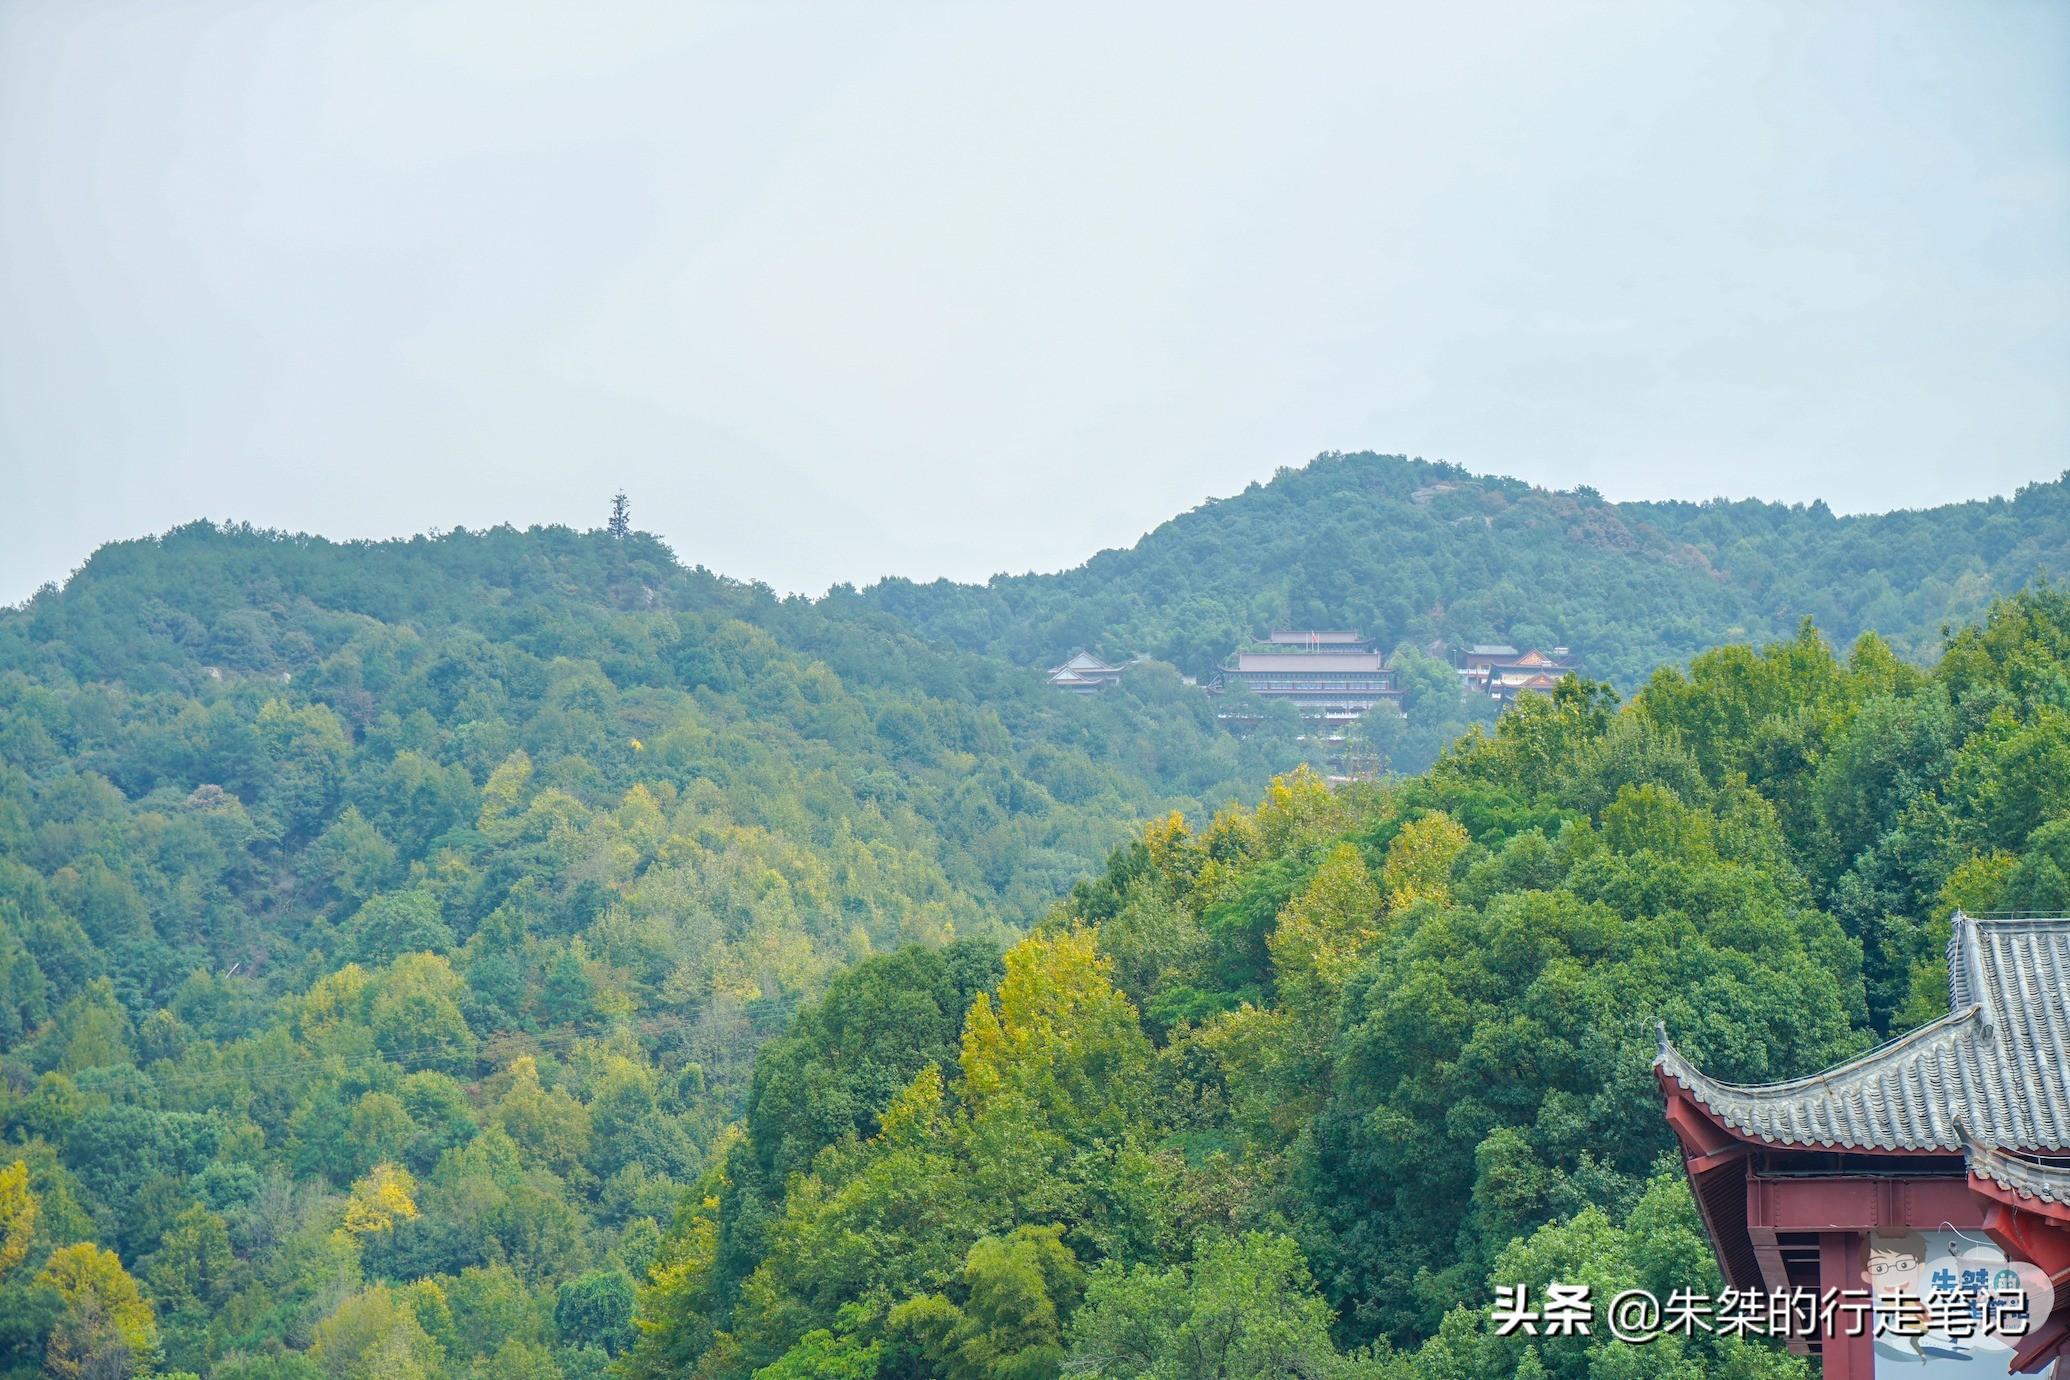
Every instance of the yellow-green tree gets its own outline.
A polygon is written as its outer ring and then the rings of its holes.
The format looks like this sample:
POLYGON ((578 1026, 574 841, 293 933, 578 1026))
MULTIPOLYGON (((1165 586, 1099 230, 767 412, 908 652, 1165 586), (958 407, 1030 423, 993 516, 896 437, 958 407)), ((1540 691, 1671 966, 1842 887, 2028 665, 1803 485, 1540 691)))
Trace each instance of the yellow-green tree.
POLYGON ((1446 899, 1450 893, 1450 880, 1453 864, 1471 841, 1467 831, 1445 812, 1435 811, 1404 826, 1389 846, 1382 878, 1391 910, 1401 911, 1421 899, 1446 899))
POLYGON ((528 1056, 513 1061, 508 1071, 509 1085, 492 1116, 532 1160, 564 1175, 577 1171, 590 1153, 591 1119, 588 1110, 561 1086, 548 1090, 542 1085, 536 1060, 528 1056))
POLYGON ((423 1067, 451 1070, 465 1069, 473 1057, 475 1040, 459 1006, 466 987, 444 955, 415 952, 396 959, 377 984, 370 1011, 370 1022, 378 1046, 391 1057, 423 1067))
POLYGON ((1328 852, 1307 887, 1283 910, 1268 941, 1281 1002, 1309 1020, 1320 1022, 1328 1018, 1347 978, 1377 942, 1386 918, 1387 901, 1373 880, 1357 847, 1346 842, 1328 852))
POLYGON ((1110 981, 1111 963, 1099 953, 1091 930, 1077 929, 1058 934, 1033 936, 1008 951, 996 1007, 983 992, 975 998, 963 1035, 961 1061, 966 1094, 979 1115, 1009 1102, 1025 1107, 1058 1132, 1073 1140, 1124 1135, 1144 1110, 1150 1049, 1131 1005, 1110 981))
POLYGON ((37 1283, 55 1289, 62 1306, 47 1349, 46 1366, 65 1380, 136 1375, 148 1369, 155 1356, 157 1342, 154 1312, 137 1285, 114 1253, 83 1242, 54 1251, 37 1277, 37 1283))
POLYGON ((439 1373, 444 1358, 440 1347, 421 1324, 406 1295, 386 1285, 376 1285, 345 1300, 317 1329, 309 1354, 330 1380, 428 1380, 439 1373))
POLYGON ((965 1302, 959 1306, 940 1294, 917 1297, 893 1309, 887 1320, 892 1331, 914 1337, 950 1380, 1049 1380, 1059 1374, 1065 1358, 1064 1329, 1085 1288, 1084 1276, 1072 1251, 1063 1243, 1061 1226, 1022 1227, 1003 1237, 986 1237, 972 1245, 961 1273, 965 1302))
POLYGON ((28 1168, 24 1161, 17 1160, 0 1173, 0 1280, 22 1264, 35 1231, 40 1204, 29 1184, 28 1168))
POLYGON ((344 1213, 343 1230, 355 1237, 363 1237, 391 1230, 400 1222, 417 1217, 418 1209, 414 1199, 416 1184, 407 1171, 392 1163, 381 1163, 354 1184, 344 1213))
POLYGON ((157 1303, 170 1314, 202 1314, 221 1306, 234 1290, 237 1264, 222 1217, 196 1204, 178 1216, 157 1252, 149 1260, 146 1276, 157 1303))

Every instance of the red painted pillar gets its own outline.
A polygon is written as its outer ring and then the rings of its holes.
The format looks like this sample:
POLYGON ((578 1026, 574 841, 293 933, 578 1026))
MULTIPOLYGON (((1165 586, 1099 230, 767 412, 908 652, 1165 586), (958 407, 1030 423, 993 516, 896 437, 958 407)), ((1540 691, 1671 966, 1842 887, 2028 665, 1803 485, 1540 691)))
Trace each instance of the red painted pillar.
MULTIPOLYGON (((1847 1336, 1851 1314, 1842 1309, 1834 1318, 1834 1334, 1821 1338, 1822 1380, 1874 1380, 1873 1322, 1865 1317, 1860 1337, 1847 1336)), ((1868 1287, 1863 1277, 1866 1270, 1865 1234, 1858 1232, 1823 1232, 1819 1238, 1820 1290, 1862 1290, 1868 1287)))

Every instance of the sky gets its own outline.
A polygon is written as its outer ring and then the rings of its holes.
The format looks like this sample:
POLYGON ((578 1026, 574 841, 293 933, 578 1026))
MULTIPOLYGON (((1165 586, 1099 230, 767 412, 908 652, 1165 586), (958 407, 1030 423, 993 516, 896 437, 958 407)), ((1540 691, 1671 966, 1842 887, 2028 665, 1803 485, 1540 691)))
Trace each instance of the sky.
POLYGON ((2070 468, 2070 7, 2044 3, 1289 3, 631 3, 0 0, 0 603, 64 578, 98 545, 204 517, 355 539, 505 522, 601 525, 614 490, 688 562, 810 593, 833 583, 1058 569, 1326 449, 1406 453, 1617 498, 1752 496, 1869 512, 2007 493, 2070 468))

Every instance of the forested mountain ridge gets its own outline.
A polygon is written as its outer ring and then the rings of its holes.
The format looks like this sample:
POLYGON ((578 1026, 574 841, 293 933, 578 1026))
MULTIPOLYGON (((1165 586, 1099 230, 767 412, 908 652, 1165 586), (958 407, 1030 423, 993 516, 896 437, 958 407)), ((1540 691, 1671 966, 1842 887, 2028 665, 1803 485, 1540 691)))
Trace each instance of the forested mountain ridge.
MULTIPOLYGON (((2070 599, 2047 585, 1995 602, 1923 669, 1868 635, 1840 655, 1807 624, 1768 647, 1726 646, 1654 674, 1626 704, 1604 683, 1573 681, 1461 739, 1423 776, 1329 789, 1274 719, 1237 738, 1172 667, 1150 662, 1095 699, 1056 694, 1025 666, 923 639, 860 594, 789 600, 680 565, 654 540, 545 528, 353 545, 204 525, 102 550, 67 584, 0 618, 0 1377, 198 1375, 214 1380, 966 1380, 1082 1374, 1162 1380, 1583 1380, 1589 1374, 1799 1380, 1802 1364, 1767 1346, 1710 1336, 1605 1356, 1600 1339, 1493 1339, 1481 1311, 1493 1283, 1714 1286, 1646 1072, 1656 1019, 1722 1077, 1803 1073, 1935 1013, 1945 910, 2070 906, 2070 599)), ((1408 668, 1428 701, 1457 693, 1437 664, 1408 668)))
POLYGON ((1630 689, 1660 664, 1677 664, 1712 646, 1786 636, 1807 616, 1843 645, 1870 629, 1911 659, 1931 659, 1945 625, 1972 621, 1990 601, 2040 577, 2070 573, 2070 488, 2063 479, 2024 486, 2017 495, 1920 510, 1838 517, 1823 504, 1606 502, 1588 489, 1556 492, 1423 459, 1334 452, 1168 521, 1126 550, 1109 550, 1062 574, 998 576, 983 585, 885 580, 863 595, 924 633, 1028 665, 1051 665, 1082 645, 1116 658, 1144 652, 1204 676, 1238 644, 1275 627, 1354 627, 1390 647, 1402 641, 1574 646, 1593 674, 1630 689))
MULTIPOLYGON (((678 565, 664 546, 639 533, 622 542, 561 529, 465 533, 384 543, 342 543, 197 524, 157 539, 103 547, 68 583, 0 616, 0 673, 73 699, 67 708, 16 722, 10 760, 31 764, 57 754, 89 768, 99 761, 128 796, 211 783, 278 815, 270 786, 231 779, 240 768, 264 774, 265 747, 229 723, 255 719, 265 703, 328 709, 352 741, 465 769, 478 784, 513 751, 528 751, 544 779, 577 790, 624 786, 667 767, 737 795, 743 823, 790 826, 801 800, 818 823, 898 814, 935 836, 933 864, 965 870, 954 881, 1021 920, 1035 917, 1112 844, 1104 829, 1133 820, 1160 798, 1214 802, 1296 759, 1286 741, 1243 745, 1216 731, 1210 714, 1169 677, 1148 676, 1118 700, 1089 703, 1049 694, 1016 668, 920 643, 895 622, 839 595, 816 604, 678 565), (203 712, 218 739, 158 758, 130 752, 203 712), (760 772, 783 772, 761 794, 733 792, 760 772)), ((465 811, 416 830, 426 842, 465 811)), ((311 820, 285 814, 273 822, 289 832, 311 820)))
POLYGON ((1808 1380, 1811 1367, 1776 1344, 1706 1329, 1629 1347, 1606 1335, 1496 1335, 1487 1312, 1496 1287, 1588 1283, 1599 1301, 1628 1288, 1715 1296, 1721 1284, 1664 1117, 1652 1066, 1660 1025, 1720 1078, 1755 1083, 1811 1073, 1945 1013, 1950 911, 2062 911, 2070 902, 2070 597, 2041 588, 1996 604, 1923 672, 1868 635, 1841 658, 1812 629, 1766 647, 1726 646, 1657 673, 1624 705, 1602 684, 1571 680, 1458 742, 1423 776, 1332 790, 1306 774, 1280 780, 1255 810, 1156 822, 1004 959, 1004 976, 958 1017, 938 998, 915 1012, 898 956, 865 959, 759 1061, 742 1132, 683 1202, 640 1303, 647 1327, 629 1365, 636 1380, 1098 1375, 1119 1380, 1591 1380, 1808 1380))
POLYGON ((678 564, 657 541, 549 528, 348 544, 200 524, 100 551, 68 582, 0 618, 0 1124, 21 1145, 43 1232, 101 1284, 75 1301, 34 1262, 0 1290, 0 1367, 167 1364, 203 1372, 228 1355, 250 1375, 294 1374, 311 1355, 342 1376, 345 1335, 395 1303, 377 1290, 339 1312, 335 1279, 445 1279, 477 1312, 433 1338, 447 1373, 516 1374, 565 1336, 560 1370, 583 1365, 584 1328, 553 1321, 563 1294, 579 1318, 603 1309, 597 1365, 622 1344, 642 1254, 736 1106, 754 1048, 834 973, 875 949, 989 936, 992 956, 1158 809, 1205 809, 1297 760, 1291 738, 1231 738, 1168 667, 1094 702, 1056 695, 1019 668, 924 644, 855 600, 788 600, 678 564))

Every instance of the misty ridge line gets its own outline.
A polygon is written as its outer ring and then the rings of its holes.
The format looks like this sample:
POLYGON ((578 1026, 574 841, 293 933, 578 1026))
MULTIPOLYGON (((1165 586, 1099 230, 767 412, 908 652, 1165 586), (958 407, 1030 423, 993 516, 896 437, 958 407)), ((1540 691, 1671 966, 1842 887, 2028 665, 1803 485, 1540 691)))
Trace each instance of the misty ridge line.
MULTIPOLYGON (((1479 473, 1454 462, 1391 454, 1380 457, 1401 464, 1428 467, 1434 483, 1457 482, 1527 488, 1533 496, 1645 515, 1657 509, 1679 513, 1723 509, 1757 509, 1809 520, 1844 525, 1917 514, 1934 514, 2016 501, 2021 494, 2070 481, 2070 469, 2054 480, 2034 480, 2018 486, 2012 495, 1990 494, 1936 504, 1853 510, 1835 509, 1822 498, 1793 501, 1720 495, 1703 500, 1607 497, 1589 484, 1560 489, 1494 472, 1479 473)), ((1315 464, 1381 455, 1377 452, 1322 451, 1303 465, 1281 465, 1265 480, 1254 479, 1232 493, 1206 495, 1197 504, 1158 522, 1128 543, 1100 547, 1072 565, 996 571, 983 579, 960 579, 944 576, 920 579, 893 571, 865 584, 835 580, 819 592, 780 589, 768 580, 709 571, 727 579, 789 597, 824 598, 831 594, 865 592, 893 582, 980 588, 1003 581, 1065 577, 1103 560, 1124 556, 1178 525, 1298 476, 1315 464)), ((216 519, 200 516, 157 533, 111 539, 101 545, 109 547, 159 541, 194 526, 208 526, 288 542, 320 542, 347 548, 382 548, 491 532, 606 530, 610 521, 608 500, 599 506, 603 517, 593 528, 570 522, 439 526, 389 536, 335 537, 313 530, 258 525, 232 518, 216 519)), ((83 563, 63 580, 50 580, 11 607, 21 607, 45 590, 60 589, 84 567, 83 563)), ((683 558, 669 538, 634 523, 633 529, 669 548, 680 562, 683 558)), ((699 560, 684 568, 708 570, 699 560)))

